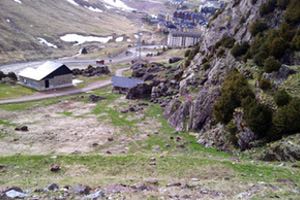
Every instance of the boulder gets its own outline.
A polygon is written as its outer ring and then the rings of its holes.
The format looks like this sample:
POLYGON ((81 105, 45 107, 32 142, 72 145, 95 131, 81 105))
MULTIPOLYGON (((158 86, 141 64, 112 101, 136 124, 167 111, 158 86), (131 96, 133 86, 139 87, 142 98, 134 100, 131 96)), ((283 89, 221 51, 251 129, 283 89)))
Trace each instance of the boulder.
POLYGON ((14 187, 10 188, 5 191, 4 190, 4 194, 2 198, 0 195, 1 199, 3 198, 4 199, 23 199, 27 197, 28 196, 21 188, 17 187, 14 187))
POLYGON ((53 172, 57 172, 61 170, 61 169, 60 165, 56 164, 52 164, 50 167, 50 171, 53 172))
POLYGON ((95 103, 99 102, 100 101, 105 99, 105 97, 103 97, 92 94, 92 96, 91 94, 88 98, 90 102, 95 103))
POLYGON ((299 161, 300 159, 300 133, 297 134, 293 135, 292 135, 267 145, 266 150, 264 150, 260 156, 260 160, 261 159, 265 161, 288 161, 292 162, 299 161))
POLYGON ((49 185, 48 185, 45 190, 48 191, 55 191, 59 190, 59 188, 58 184, 54 183, 53 183, 49 185))
POLYGON ((149 85, 145 83, 141 83, 143 84, 139 84, 135 87, 130 89, 127 94, 126 98, 129 99, 146 99, 150 98, 152 89, 152 86, 149 85))
POLYGON ((79 184, 74 186, 73 185, 72 189, 75 194, 86 195, 90 194, 91 188, 88 186, 79 184))
POLYGON ((180 57, 173 57, 169 59, 169 64, 172 64, 180 61, 183 59, 180 57))
POLYGON ((79 50, 79 54, 82 55, 88 54, 88 50, 84 47, 79 50))
POLYGON ((94 67, 90 65, 85 69, 79 69, 77 68, 72 70, 74 76, 75 74, 75 76, 79 75, 87 77, 98 76, 106 74, 110 74, 110 71, 108 66, 103 65, 95 67, 94 67))
POLYGON ((27 126, 18 126, 20 127, 16 127, 15 130, 17 131, 28 132, 29 130, 27 126))
POLYGON ((105 197, 105 193, 102 191, 98 191, 96 192, 91 194, 85 197, 85 199, 90 200, 95 200, 100 198, 104 198, 105 197))

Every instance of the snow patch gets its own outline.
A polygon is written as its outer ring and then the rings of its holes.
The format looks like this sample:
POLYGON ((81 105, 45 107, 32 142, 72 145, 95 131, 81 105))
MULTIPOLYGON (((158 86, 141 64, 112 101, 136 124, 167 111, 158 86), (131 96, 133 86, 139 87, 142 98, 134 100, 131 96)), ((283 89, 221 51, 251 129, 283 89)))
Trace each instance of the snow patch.
POLYGON ((124 37, 122 36, 117 38, 116 37, 116 42, 122 42, 124 39, 124 37))
POLYGON ((73 5, 78 6, 80 5, 73 0, 66 0, 73 5))
POLYGON ((98 8, 95 8, 91 6, 86 6, 84 7, 94 12, 97 12, 101 13, 104 11, 98 8))
POLYGON ((73 79, 72 82, 73 85, 76 86, 80 84, 81 83, 83 83, 83 81, 78 79, 73 79))
POLYGON ((60 39, 66 42, 74 42, 78 43, 75 45, 79 45, 88 42, 93 42, 108 43, 114 37, 110 36, 103 37, 91 36, 86 36, 75 34, 67 34, 65 35, 60 37, 60 39))
POLYGON ((119 0, 101 0, 106 4, 108 5, 106 6, 108 9, 112 7, 123 10, 124 11, 132 11, 136 10, 126 5, 123 1, 119 0))
POLYGON ((45 39, 40 37, 37 38, 40 44, 45 45, 49 47, 57 49, 58 47, 56 45, 49 42, 45 39))
POLYGON ((22 1, 20 0, 13 0, 17 3, 22 4, 22 1))

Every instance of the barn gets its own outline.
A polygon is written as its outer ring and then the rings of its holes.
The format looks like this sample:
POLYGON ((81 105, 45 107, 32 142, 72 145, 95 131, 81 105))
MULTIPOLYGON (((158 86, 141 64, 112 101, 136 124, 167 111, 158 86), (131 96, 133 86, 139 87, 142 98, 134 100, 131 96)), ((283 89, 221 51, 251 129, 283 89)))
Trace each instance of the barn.
POLYGON ((73 86, 72 81, 72 76, 73 78, 72 72, 67 66, 61 63, 49 61, 36 68, 32 68, 30 67, 25 69, 18 74, 19 83, 27 87, 32 88, 36 90, 41 91, 49 90, 73 86))

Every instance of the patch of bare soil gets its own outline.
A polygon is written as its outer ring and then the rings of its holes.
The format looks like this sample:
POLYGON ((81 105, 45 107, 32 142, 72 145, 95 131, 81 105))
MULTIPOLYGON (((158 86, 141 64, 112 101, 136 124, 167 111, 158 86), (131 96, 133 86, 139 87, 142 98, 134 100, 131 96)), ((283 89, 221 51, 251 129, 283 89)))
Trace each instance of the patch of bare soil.
POLYGON ((123 131, 104 121, 94 115, 90 114, 95 106, 95 104, 87 104, 82 102, 72 101, 65 101, 58 104, 45 107, 35 108, 29 110, 18 112, 9 112, 1 111, 1 118, 4 118, 11 123, 18 125, 23 125, 28 126, 29 132, 19 132, 14 130, 15 126, 8 126, 0 125, 0 129, 1 129, 8 134, 4 138, 0 139, 0 146, 5 148, 0 148, 0 155, 10 155, 18 153, 27 154, 38 154, 61 153, 69 154, 72 153, 83 153, 99 151, 101 153, 125 153, 128 149, 127 145, 133 140, 138 137, 130 137, 120 134, 123 131))

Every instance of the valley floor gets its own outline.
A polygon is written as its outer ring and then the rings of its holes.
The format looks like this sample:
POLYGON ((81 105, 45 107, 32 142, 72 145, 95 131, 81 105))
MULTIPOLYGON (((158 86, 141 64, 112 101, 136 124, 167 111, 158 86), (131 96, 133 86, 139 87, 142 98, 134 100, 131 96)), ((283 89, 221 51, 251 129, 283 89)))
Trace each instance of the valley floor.
POLYGON ((82 194, 76 194, 72 188, 78 184, 91 186, 91 195, 97 195, 99 191, 108 199, 271 199, 275 198, 290 199, 295 199, 299 197, 300 174, 299 163, 269 163, 250 160, 244 155, 233 155, 202 147, 191 134, 178 132, 171 128, 163 117, 161 108, 157 105, 144 101, 129 101, 120 95, 111 93, 110 87, 91 92, 105 98, 97 103, 90 102, 87 94, 19 104, 0 105, 0 194, 7 188, 14 186, 20 187, 29 194, 28 199, 36 198, 41 199, 81 199, 89 196, 82 194), (48 184, 56 183, 60 186, 60 190, 54 191, 43 190, 48 184), (15 126, 28 126, 29 132, 21 132, 15 131, 15 126), (50 172, 50 166, 54 164, 61 166, 60 172, 50 172))

